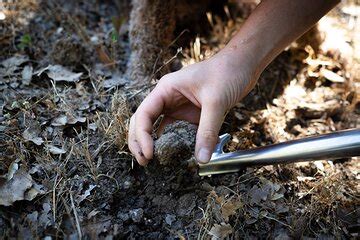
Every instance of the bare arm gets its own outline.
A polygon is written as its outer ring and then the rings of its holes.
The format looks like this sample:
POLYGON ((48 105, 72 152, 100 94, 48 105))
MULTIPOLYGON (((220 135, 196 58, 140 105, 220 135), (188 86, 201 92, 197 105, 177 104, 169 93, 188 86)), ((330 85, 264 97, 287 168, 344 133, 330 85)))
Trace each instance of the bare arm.
POLYGON ((337 0, 263 0, 256 8, 235 36, 222 51, 225 54, 233 55, 235 62, 238 57, 237 61, 240 65, 238 56, 244 55, 251 60, 251 65, 256 66, 255 75, 258 76, 264 69, 282 50, 312 27, 322 17, 336 5, 341 1, 337 0))

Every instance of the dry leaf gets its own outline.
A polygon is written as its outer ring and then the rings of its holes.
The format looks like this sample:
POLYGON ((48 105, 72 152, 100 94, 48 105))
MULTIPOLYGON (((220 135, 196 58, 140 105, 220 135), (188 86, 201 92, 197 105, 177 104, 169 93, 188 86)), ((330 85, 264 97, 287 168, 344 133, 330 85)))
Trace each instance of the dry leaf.
POLYGON ((46 145, 46 146, 48 150, 51 154, 58 155, 66 153, 66 150, 57 147, 52 145, 46 145))
POLYGON ((1 73, 1 75, 6 76, 13 75, 15 71, 19 68, 20 65, 28 61, 29 60, 28 56, 22 55, 16 55, 12 57, 5 60, 0 63, 3 67, 4 68, 0 71, 1 73))
POLYGON ((34 73, 38 76, 45 72, 48 76, 50 78, 55 81, 62 81, 71 82, 75 82, 79 80, 83 73, 74 73, 69 70, 66 68, 60 65, 50 65, 34 73))
POLYGON ((14 175, 19 168, 19 166, 16 160, 9 166, 8 171, 6 175, 6 177, 8 181, 12 179, 14 175))
POLYGON ((115 87, 122 86, 126 84, 126 80, 118 75, 115 75, 109 79, 104 80, 103 85, 103 87, 107 89, 110 88, 115 87))
POLYGON ((86 122, 86 117, 81 117, 67 116, 67 124, 71 124, 82 123, 86 122))
POLYGON ((236 214, 236 211, 241 208, 243 207, 243 205, 241 201, 237 199, 233 199, 229 201, 228 201, 222 206, 221 211, 223 217, 226 222, 230 221, 229 220, 229 216, 236 214))
POLYGON ((29 85, 32 78, 33 72, 33 67, 31 66, 25 66, 22 72, 22 83, 25 85, 29 85))
POLYGON ((269 193, 268 191, 263 191, 265 190, 256 186, 253 186, 248 193, 250 197, 250 203, 253 204, 260 204, 261 201, 266 201, 267 198, 269 193))
POLYGON ((33 188, 31 188, 25 192, 24 196, 24 200, 32 201, 30 200, 32 200, 40 194, 45 194, 45 190, 44 192, 43 187, 42 185, 37 185, 39 184, 34 183, 32 187, 33 188))
POLYGON ((82 123, 86 122, 86 117, 76 117, 70 116, 62 115, 53 119, 51 125, 54 126, 65 126, 67 124, 71 124, 82 123))
POLYGON ((284 197, 284 194, 280 193, 274 193, 271 197, 270 199, 274 201, 284 197))
POLYGON ((65 126, 67 122, 67 116, 63 115, 55 118, 54 118, 51 124, 53 126, 65 126))
POLYGON ((2 184, 0 184, 0 205, 4 206, 8 206, 12 205, 15 201, 24 200, 25 198, 25 191, 33 186, 32 178, 29 174, 22 169, 21 169, 16 172, 11 180, 6 182, 2 184))
POLYGON ((221 223, 221 225, 217 224, 213 224, 215 225, 210 229, 209 235, 213 236, 212 237, 212 240, 220 239, 224 239, 231 234, 232 234, 233 230, 233 229, 230 224, 221 223))
POLYGON ((327 69, 322 68, 320 72, 323 76, 323 77, 332 82, 338 83, 342 83, 346 81, 345 80, 344 77, 341 76, 336 73, 333 72, 327 69))
POLYGON ((14 56, 2 61, 1 64, 4 68, 12 68, 10 67, 18 66, 25 62, 29 60, 28 56, 22 55, 16 55, 14 56))
POLYGON ((34 128, 29 128, 25 130, 22 135, 23 137, 26 141, 30 141, 34 143, 35 144, 40 146, 44 141, 41 137, 38 136, 39 132, 38 129, 34 128))
POLYGON ((109 56, 106 52, 103 46, 102 45, 98 45, 100 46, 97 46, 96 50, 98 55, 101 62, 109 66, 113 66, 115 63, 109 56))

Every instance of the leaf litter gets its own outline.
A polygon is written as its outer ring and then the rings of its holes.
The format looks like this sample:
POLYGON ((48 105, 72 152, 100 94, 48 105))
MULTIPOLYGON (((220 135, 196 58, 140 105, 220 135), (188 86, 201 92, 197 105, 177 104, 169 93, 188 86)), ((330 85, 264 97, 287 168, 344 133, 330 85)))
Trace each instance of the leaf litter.
MULTIPOLYGON (((334 236, 349 238, 359 236, 354 227, 358 222, 357 202, 358 159, 250 168, 235 174, 202 178, 188 169, 170 164, 144 168, 137 166, 129 153, 126 142, 129 119, 141 100, 140 95, 149 91, 129 87, 122 76, 126 69, 129 49, 127 34, 118 36, 117 42, 110 38, 109 31, 113 27, 109 17, 115 9, 110 3, 99 3, 100 8, 95 10, 92 1, 79 5, 77 1, 67 2, 60 6, 50 1, 41 3, 30 35, 34 42, 23 50, 13 49, 11 41, 4 48, 4 60, 0 63, 1 115, 1 132, 0 191, 0 235, 11 238, 34 237, 87 238, 212 239, 234 239, 266 236, 271 239, 300 238, 330 238, 334 236), (54 58, 58 49, 68 46, 91 48, 85 38, 96 35, 102 61, 86 57, 95 49, 87 49, 83 56, 72 55, 66 63, 66 56, 72 49, 63 49, 61 56, 54 58), (60 23, 49 12, 55 10, 65 21, 60 23), (116 65, 117 70, 97 62, 104 61, 116 65), (76 15, 68 9, 78 9, 76 15), (83 26, 84 18, 89 25, 83 26), (103 21, 96 22, 100 15, 103 21), (70 36, 70 44, 65 35, 70 36)), ((353 109, 359 101, 356 74, 335 52, 315 52, 316 46, 306 41, 305 45, 294 43, 275 60, 262 75, 256 88, 227 115, 221 132, 231 132, 232 140, 226 147, 228 151, 250 148, 302 137, 358 126, 358 116, 353 109)), ((210 11, 206 16, 213 21, 208 36, 190 39, 178 61, 185 65, 207 58, 218 51, 241 25, 245 18, 230 7, 229 15, 220 17, 210 11)), ((172 157, 171 161, 185 161, 190 148, 185 153, 172 157)), ((25 19, 33 10, 31 5, 18 13, 25 19)))
POLYGON ((43 73, 46 73, 48 77, 56 82, 60 81, 71 82, 77 82, 83 74, 84 73, 74 73, 69 70, 66 68, 60 65, 50 65, 46 67, 35 72, 36 75, 39 76, 43 73))

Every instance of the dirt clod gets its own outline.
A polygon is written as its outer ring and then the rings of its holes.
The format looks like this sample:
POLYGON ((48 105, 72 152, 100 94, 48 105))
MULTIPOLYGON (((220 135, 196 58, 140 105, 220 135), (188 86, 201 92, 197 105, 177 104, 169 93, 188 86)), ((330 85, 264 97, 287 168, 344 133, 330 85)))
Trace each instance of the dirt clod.
POLYGON ((184 121, 176 121, 176 122, 165 127, 164 131, 160 138, 155 141, 155 149, 154 153, 155 157, 161 165, 166 165, 173 164, 175 160, 186 160, 190 158, 194 150, 195 144, 195 139, 197 127, 196 125, 190 124, 184 121))

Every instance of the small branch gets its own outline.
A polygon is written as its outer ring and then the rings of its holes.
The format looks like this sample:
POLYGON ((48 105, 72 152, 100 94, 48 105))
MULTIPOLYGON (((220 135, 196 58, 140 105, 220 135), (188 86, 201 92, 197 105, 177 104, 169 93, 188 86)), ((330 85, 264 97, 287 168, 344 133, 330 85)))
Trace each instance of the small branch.
POLYGON ((78 234, 80 240, 82 239, 82 233, 80 223, 77 212, 75 206, 73 198, 72 193, 70 190, 69 192, 71 203, 71 207, 73 211, 76 223, 76 226, 78 234))

